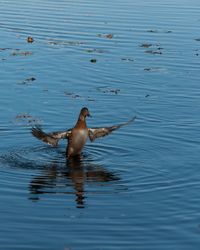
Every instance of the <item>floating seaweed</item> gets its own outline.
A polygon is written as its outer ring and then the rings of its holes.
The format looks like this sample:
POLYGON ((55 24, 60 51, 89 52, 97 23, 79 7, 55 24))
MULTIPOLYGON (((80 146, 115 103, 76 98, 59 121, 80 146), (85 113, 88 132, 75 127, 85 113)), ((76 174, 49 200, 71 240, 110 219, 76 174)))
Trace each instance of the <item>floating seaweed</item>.
POLYGON ((36 78, 34 77, 30 77, 26 79, 20 84, 28 85, 26 84, 31 84, 32 82, 36 80, 36 78))
POLYGON ((92 63, 96 63, 97 61, 97 59, 91 59, 90 62, 92 63))
POLYGON ((36 118, 31 115, 27 113, 21 113, 17 115, 16 115, 15 119, 15 123, 17 123, 19 125, 33 126, 34 125, 42 123, 40 122, 42 121, 38 118, 36 118))
POLYGON ((33 54, 31 51, 21 51, 18 49, 17 49, 10 54, 13 56, 29 56, 33 54))
POLYGON ((160 54, 161 56, 162 52, 161 51, 151 50, 146 50, 145 53, 152 54, 160 54))
POLYGON ((105 93, 111 93, 117 95, 120 91, 120 89, 112 89, 105 87, 99 87, 96 89, 100 92, 105 93))
POLYGON ((165 33, 172 33, 172 31, 170 30, 163 30, 165 31, 162 30, 160 31, 156 29, 149 29, 151 30, 147 30, 147 32, 152 33, 164 32, 165 33))
POLYGON ((33 43, 34 41, 33 37, 29 36, 27 38, 27 42, 29 43, 33 43))
POLYGON ((105 51, 101 49, 89 49, 85 50, 87 53, 105 53, 105 51))
POLYGON ((84 44, 84 42, 80 41, 63 41, 52 40, 48 41, 49 46, 50 45, 61 46, 78 46, 84 44))
POLYGON ((11 50, 11 48, 0 48, 0 52, 8 50, 11 50))
POLYGON ((109 34, 105 35, 106 38, 111 39, 113 38, 113 34, 109 34))
POLYGON ((81 98, 83 97, 78 94, 72 93, 73 92, 64 91, 64 94, 67 96, 69 96, 74 99, 81 98))
POLYGON ((139 46, 143 48, 148 48, 154 45, 150 44, 152 43, 144 43, 139 46))
POLYGON ((164 49, 159 45, 161 44, 159 44, 144 43, 140 45, 140 47, 145 48, 152 48, 150 49, 145 51, 145 53, 152 54, 159 54, 159 55, 163 54, 162 50, 164 49))
POLYGON ((161 68, 157 67, 152 67, 148 68, 144 68, 144 71, 148 71, 151 72, 149 71, 153 72, 151 71, 155 72, 161 70, 161 68))
POLYGON ((157 33, 159 31, 155 29, 154 30, 152 29, 146 31, 152 33, 157 33))
POLYGON ((97 34, 98 37, 107 38, 107 39, 111 39, 115 36, 114 35, 110 33, 111 34, 97 34))
POLYGON ((72 92, 64 91, 64 94, 67 96, 71 97, 73 99, 78 99, 76 98, 80 99, 84 99, 88 101, 95 101, 92 97, 88 96, 89 97, 84 97, 78 94, 76 94, 72 92))
POLYGON ((87 101, 94 102, 96 100, 91 97, 89 97, 88 96, 87 101))
POLYGON ((127 58, 121 58, 122 61, 127 62, 133 62, 134 60, 135 59, 127 58))

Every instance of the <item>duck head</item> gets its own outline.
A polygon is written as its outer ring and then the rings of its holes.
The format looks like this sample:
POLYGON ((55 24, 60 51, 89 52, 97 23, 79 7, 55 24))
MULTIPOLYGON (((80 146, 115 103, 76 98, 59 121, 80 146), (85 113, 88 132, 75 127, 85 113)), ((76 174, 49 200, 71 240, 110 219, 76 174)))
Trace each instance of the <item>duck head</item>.
POLYGON ((88 117, 92 117, 91 116, 88 109, 89 108, 83 107, 80 112, 79 119, 81 120, 85 120, 87 116, 88 117))

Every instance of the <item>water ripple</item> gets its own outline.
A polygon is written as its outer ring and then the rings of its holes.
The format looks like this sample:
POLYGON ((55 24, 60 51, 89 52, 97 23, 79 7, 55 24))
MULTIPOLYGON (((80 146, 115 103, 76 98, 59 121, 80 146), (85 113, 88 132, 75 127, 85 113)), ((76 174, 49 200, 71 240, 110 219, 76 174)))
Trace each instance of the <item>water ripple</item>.
POLYGON ((0 244, 3 249, 79 249, 83 250, 110 249, 188 249, 199 249, 199 177, 199 56, 200 52, 199 33, 199 1, 175 0, 166 1, 154 0, 94 0, 34 0, 2 0, 0 11, 0 29, 2 37, 0 41, 1 85, 0 111, 1 115, 0 135, 1 143, 0 166, 1 180, 1 205, 0 210, 1 231, 0 244), (70 160, 66 160, 64 143, 57 148, 53 148, 36 141, 30 134, 31 116, 45 126, 45 131, 71 127, 81 107, 87 105, 97 118, 87 123, 98 126, 106 120, 114 124, 126 119, 134 113, 139 114, 134 126, 125 127, 107 138, 87 144, 81 157, 70 160), (33 37, 34 43, 27 43, 27 36, 33 37), (24 120, 15 120, 24 114, 24 120))

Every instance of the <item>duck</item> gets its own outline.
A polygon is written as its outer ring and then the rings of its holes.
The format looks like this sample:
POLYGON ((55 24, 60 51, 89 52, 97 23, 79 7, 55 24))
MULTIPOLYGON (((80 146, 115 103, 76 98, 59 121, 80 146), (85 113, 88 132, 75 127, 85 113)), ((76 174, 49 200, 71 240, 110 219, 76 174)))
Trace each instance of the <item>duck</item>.
POLYGON ((66 149, 66 156, 68 159, 72 157, 80 155, 88 139, 92 142, 98 138, 103 137, 108 135, 114 131, 124 126, 129 124, 135 120, 137 116, 135 116, 126 122, 117 125, 113 125, 108 127, 100 127, 88 128, 87 125, 86 121, 87 117, 92 117, 87 107, 83 107, 80 111, 77 121, 74 127, 70 129, 63 131, 59 131, 47 133, 43 131, 41 127, 36 125, 31 130, 32 135, 38 139, 52 146, 58 146, 59 141, 62 139, 67 139, 68 141, 66 149))

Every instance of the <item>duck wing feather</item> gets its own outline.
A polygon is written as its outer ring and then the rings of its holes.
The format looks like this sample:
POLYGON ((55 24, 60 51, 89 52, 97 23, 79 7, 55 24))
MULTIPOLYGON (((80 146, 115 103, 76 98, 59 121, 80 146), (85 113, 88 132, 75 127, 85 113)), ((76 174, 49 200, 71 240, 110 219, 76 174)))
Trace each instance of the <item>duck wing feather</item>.
POLYGON ((131 123, 132 122, 136 119, 136 116, 133 117, 133 118, 128 121, 127 122, 116 125, 115 125, 108 127, 102 127, 92 128, 88 128, 89 132, 89 138, 92 143, 95 139, 96 139, 100 137, 103 137, 108 135, 115 130, 116 130, 131 123))
POLYGON ((57 146, 60 139, 68 139, 71 133, 71 129, 70 129, 66 131, 58 131, 49 133, 45 133, 41 128, 40 126, 34 126, 31 131, 32 135, 38 139, 43 141, 44 142, 53 146, 57 146))

